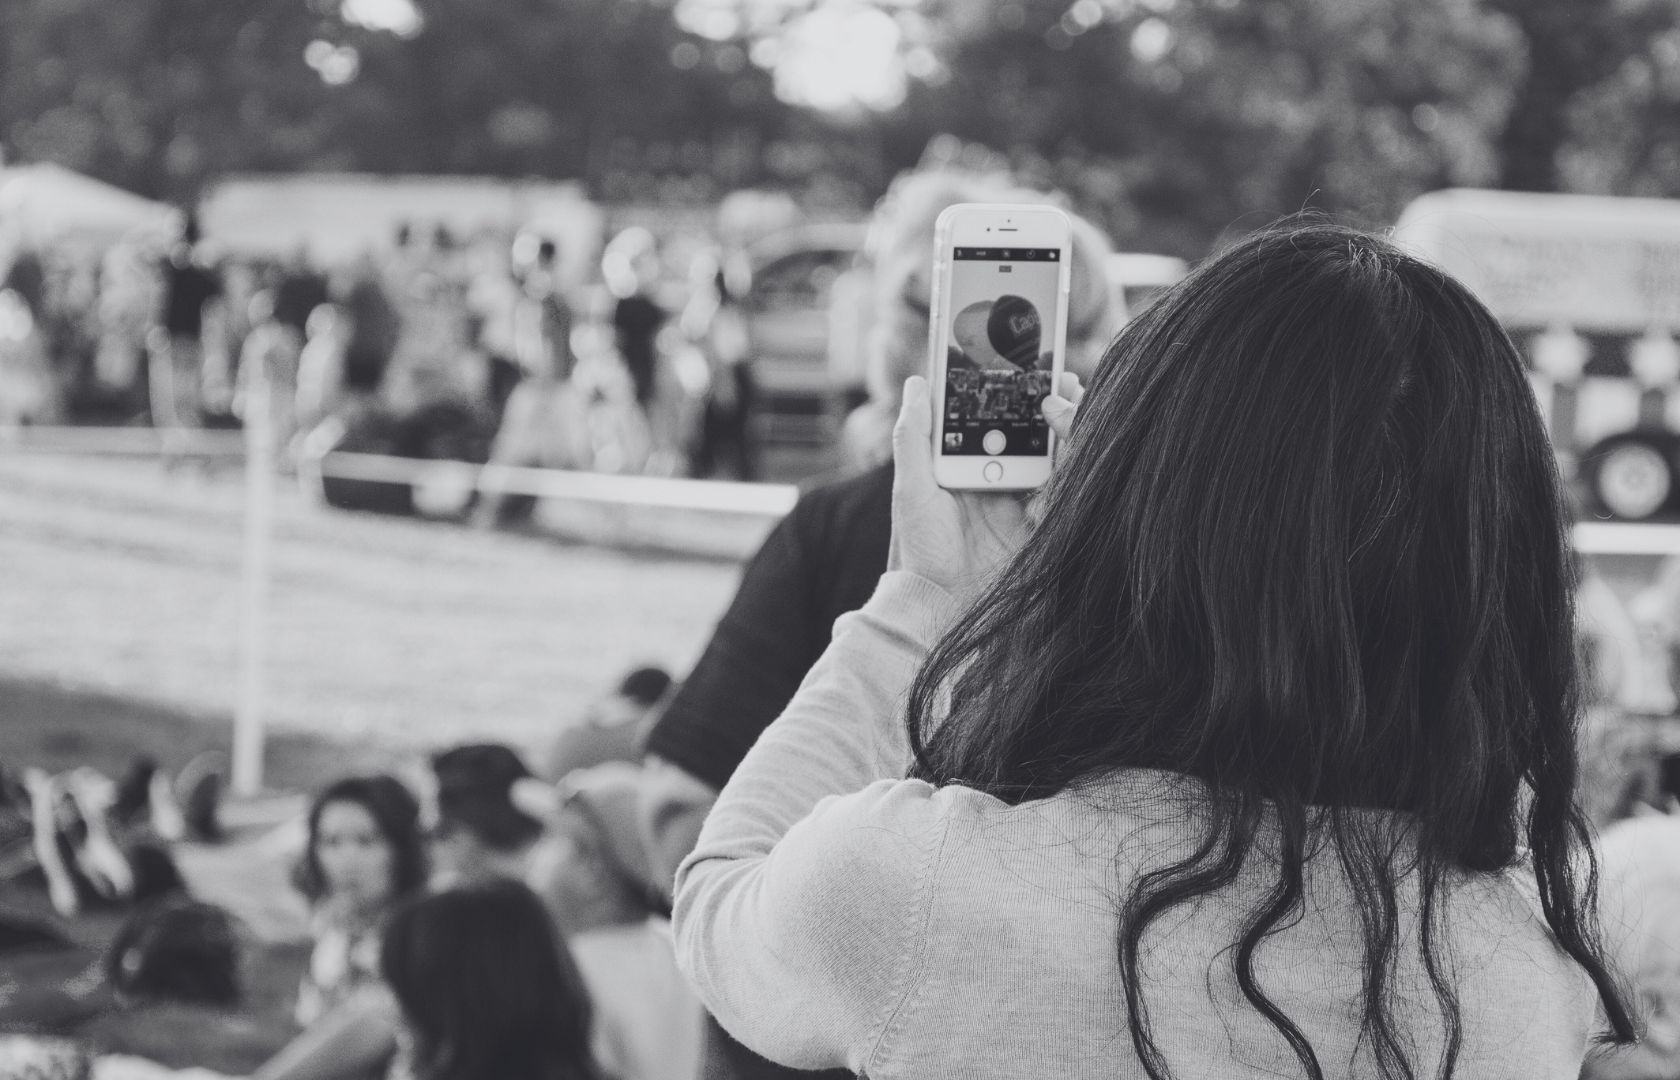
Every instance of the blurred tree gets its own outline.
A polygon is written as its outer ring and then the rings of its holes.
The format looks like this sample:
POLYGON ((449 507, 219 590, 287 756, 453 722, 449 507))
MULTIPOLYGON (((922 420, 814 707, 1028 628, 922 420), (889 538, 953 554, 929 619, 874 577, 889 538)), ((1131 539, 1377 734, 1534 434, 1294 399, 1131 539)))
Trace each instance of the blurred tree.
POLYGON ((150 195, 188 200, 212 177, 239 170, 350 169, 580 178, 604 200, 706 202, 735 187, 765 183, 863 204, 942 132, 991 148, 1027 177, 1063 187, 1126 245, 1199 256, 1224 231, 1311 205, 1386 223, 1415 194, 1450 183, 1680 195, 1680 0, 495 0, 411 0, 410 20, 369 25, 368 10, 410 10, 395 0, 0 0, 0 148, 15 158, 53 160, 150 195), (902 108, 872 114, 858 73, 824 52, 827 33, 851 28, 896 51, 903 67, 875 100, 885 106, 906 86, 902 108), (830 113, 793 108, 782 98, 833 101, 830 113), (863 15, 814 20, 827 9, 863 15))
POLYGON ((1663 0, 1638 12, 1650 32, 1634 35, 1621 62, 1602 82, 1577 96, 1569 111, 1569 139, 1561 148, 1557 166, 1560 185, 1564 190, 1650 196, 1680 197, 1680 5, 1671 0, 1663 0))
POLYGON ((691 145, 689 161, 708 166, 713 149, 739 130, 771 133, 780 123, 767 79, 745 67, 744 56, 700 49, 675 27, 667 7, 640 0, 517 0, 488 4, 473 0, 419 0, 424 27, 409 40, 371 33, 352 35, 365 60, 358 93, 383 99, 381 109, 358 109, 356 133, 383 139, 384 165, 425 171, 576 176, 602 183, 628 150, 663 143, 674 146, 668 157, 680 157, 684 144, 699 144, 708 160, 699 161, 691 145))
POLYGON ((180 199, 193 195, 204 176, 230 168, 263 168, 293 162, 318 147, 322 131, 321 108, 327 98, 319 77, 299 61, 318 18, 296 0, 254 0, 236 5, 214 0, 127 0, 115 5, 92 0, 8 0, 0 43, 0 140, 19 157, 55 161, 153 196, 180 199))
MULTIPOLYGON (((1672 0, 1486 0, 1489 8, 1504 13, 1519 30, 1527 52, 1527 61, 1513 96, 1513 105, 1497 143, 1501 157, 1500 186, 1511 190, 1556 191, 1563 185, 1562 160, 1577 132, 1574 106, 1584 94, 1597 90, 1632 60, 1646 54, 1653 39, 1675 25, 1676 13, 1672 0)), ((1661 122, 1661 118, 1636 112, 1616 126, 1625 127, 1629 118, 1661 122)))
POLYGON ((233 171, 326 169, 584 178, 599 195, 619 199, 663 197, 714 198, 725 189, 777 177, 773 146, 825 147, 826 121, 791 110, 774 97, 768 71, 750 63, 741 44, 699 40, 678 28, 661 0, 416 0, 419 24, 396 33, 345 19, 339 0, 123 0, 3 0, 0 14, 0 143, 19 158, 57 161, 149 195, 186 200, 209 179, 233 171), (680 175, 689 185, 679 191, 667 181, 680 175))
MULTIPOLYGON (((944 131, 1000 151, 1021 173, 1059 184, 1106 220, 1122 242, 1197 255, 1223 230, 1313 204, 1384 224, 1418 192, 1449 184, 1549 190, 1562 186, 1621 192, 1675 191, 1680 181, 1680 41, 1672 35, 1678 0, 920 0, 873 0, 897 19, 906 68, 915 74, 906 108, 883 119, 883 154, 893 168, 916 161, 930 137, 944 131), (930 46, 940 62, 916 64, 930 46)), ((699 24, 729 25, 742 36, 773 39, 816 4, 765 0, 679 0, 699 24)))
POLYGON ((1497 171, 1488 146, 1509 103, 1507 87, 1516 74, 1511 31, 1504 21, 1460 0, 1181 0, 1175 4, 1136 5, 1095 0, 1009 0, 960 22, 966 31, 946 44, 948 78, 913 92, 894 146, 907 150, 923 130, 943 130, 996 146, 1055 181, 1105 222, 1121 244, 1199 256, 1219 233, 1312 205, 1385 222, 1414 194, 1447 183, 1490 183, 1497 171))

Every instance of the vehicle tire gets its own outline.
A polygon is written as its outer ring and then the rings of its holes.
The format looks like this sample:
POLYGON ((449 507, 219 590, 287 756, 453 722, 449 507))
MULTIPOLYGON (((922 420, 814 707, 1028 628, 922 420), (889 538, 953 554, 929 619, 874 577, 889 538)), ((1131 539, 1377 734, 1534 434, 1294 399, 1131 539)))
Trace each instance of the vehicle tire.
POLYGON ((1607 440, 1588 454, 1585 461, 1588 487, 1599 506, 1613 517, 1625 521, 1643 521, 1652 518, 1669 505, 1675 490, 1675 469, 1663 447, 1646 438, 1631 436, 1607 440))

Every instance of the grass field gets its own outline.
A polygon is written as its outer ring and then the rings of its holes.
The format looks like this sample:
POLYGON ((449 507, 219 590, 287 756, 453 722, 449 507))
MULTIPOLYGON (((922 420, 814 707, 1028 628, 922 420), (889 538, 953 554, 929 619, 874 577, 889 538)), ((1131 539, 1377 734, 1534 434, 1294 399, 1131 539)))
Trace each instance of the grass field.
MULTIPOLYGON (((736 584, 739 566, 729 562, 642 554, 319 508, 284 487, 277 507, 268 686, 273 784, 310 786, 359 755, 423 748, 466 739, 500 739, 528 748, 540 745, 631 665, 654 661, 681 675, 692 662, 736 584)), ((205 745, 225 745, 236 694, 243 502, 238 475, 166 474, 156 463, 15 454, 0 462, 0 758, 54 765, 83 761, 112 766, 139 748, 179 761, 205 745)))

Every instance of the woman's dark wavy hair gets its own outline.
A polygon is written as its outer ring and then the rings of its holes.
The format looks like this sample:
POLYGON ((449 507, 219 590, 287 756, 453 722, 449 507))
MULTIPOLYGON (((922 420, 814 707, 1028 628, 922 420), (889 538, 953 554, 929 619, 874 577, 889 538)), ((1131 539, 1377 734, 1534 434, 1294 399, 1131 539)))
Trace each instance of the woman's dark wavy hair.
POLYGON ((382 973, 401 1006, 413 1037, 414 1071, 419 1080, 598 1080, 602 1075, 591 1051, 592 1005, 580 973, 538 898, 524 884, 499 878, 491 882, 427 895, 401 906, 386 924, 381 947, 382 973))
POLYGON ((1246 238, 1183 281, 1119 334, 1095 375, 1031 536, 994 585, 935 647, 911 689, 908 721, 916 778, 977 788, 1011 804, 1050 796, 1123 768, 1154 768, 1194 777, 1207 813, 1199 845, 1189 857, 1142 875, 1124 901, 1118 947, 1133 1045, 1153 1079, 1171 1075, 1150 1031, 1139 961, 1142 936, 1165 912, 1236 882, 1262 828, 1275 828, 1281 855, 1273 888, 1255 900, 1231 957, 1242 994, 1290 1044, 1308 1077, 1327 1075, 1307 1037, 1255 979, 1255 949, 1302 916, 1307 854, 1329 842, 1357 899, 1364 940, 1363 1032, 1385 1077, 1419 1075, 1391 1001, 1404 878, 1417 874, 1422 957, 1445 1021, 1443 1076, 1452 1076, 1462 1037, 1458 998, 1441 946, 1442 887, 1457 873, 1531 868, 1555 940, 1595 982, 1614 1042, 1632 1041, 1635 1026, 1597 938, 1597 869, 1576 797, 1579 708, 1567 520, 1556 465, 1517 350, 1489 312, 1458 282, 1382 240, 1319 221, 1292 221, 1246 238))
POLYGON ((424 884, 427 874, 424 840, 421 829, 419 804, 407 787, 394 777, 382 774, 344 778, 329 785, 318 794, 311 806, 307 821, 307 845, 293 872, 293 884, 310 902, 321 900, 328 889, 318 855, 320 821, 326 807, 334 803, 352 803, 365 809, 392 850, 392 899, 412 893, 424 884))

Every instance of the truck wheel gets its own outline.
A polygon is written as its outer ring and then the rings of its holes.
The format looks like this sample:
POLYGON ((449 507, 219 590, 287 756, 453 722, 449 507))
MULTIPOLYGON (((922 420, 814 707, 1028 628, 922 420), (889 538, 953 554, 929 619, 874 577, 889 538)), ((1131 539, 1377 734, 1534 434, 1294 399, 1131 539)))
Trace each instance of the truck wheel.
POLYGON ((1600 506, 1614 517, 1626 521, 1644 521, 1654 516, 1668 504, 1675 488, 1674 467, 1660 448, 1645 439, 1627 438, 1604 444, 1587 458, 1589 488, 1600 506))

